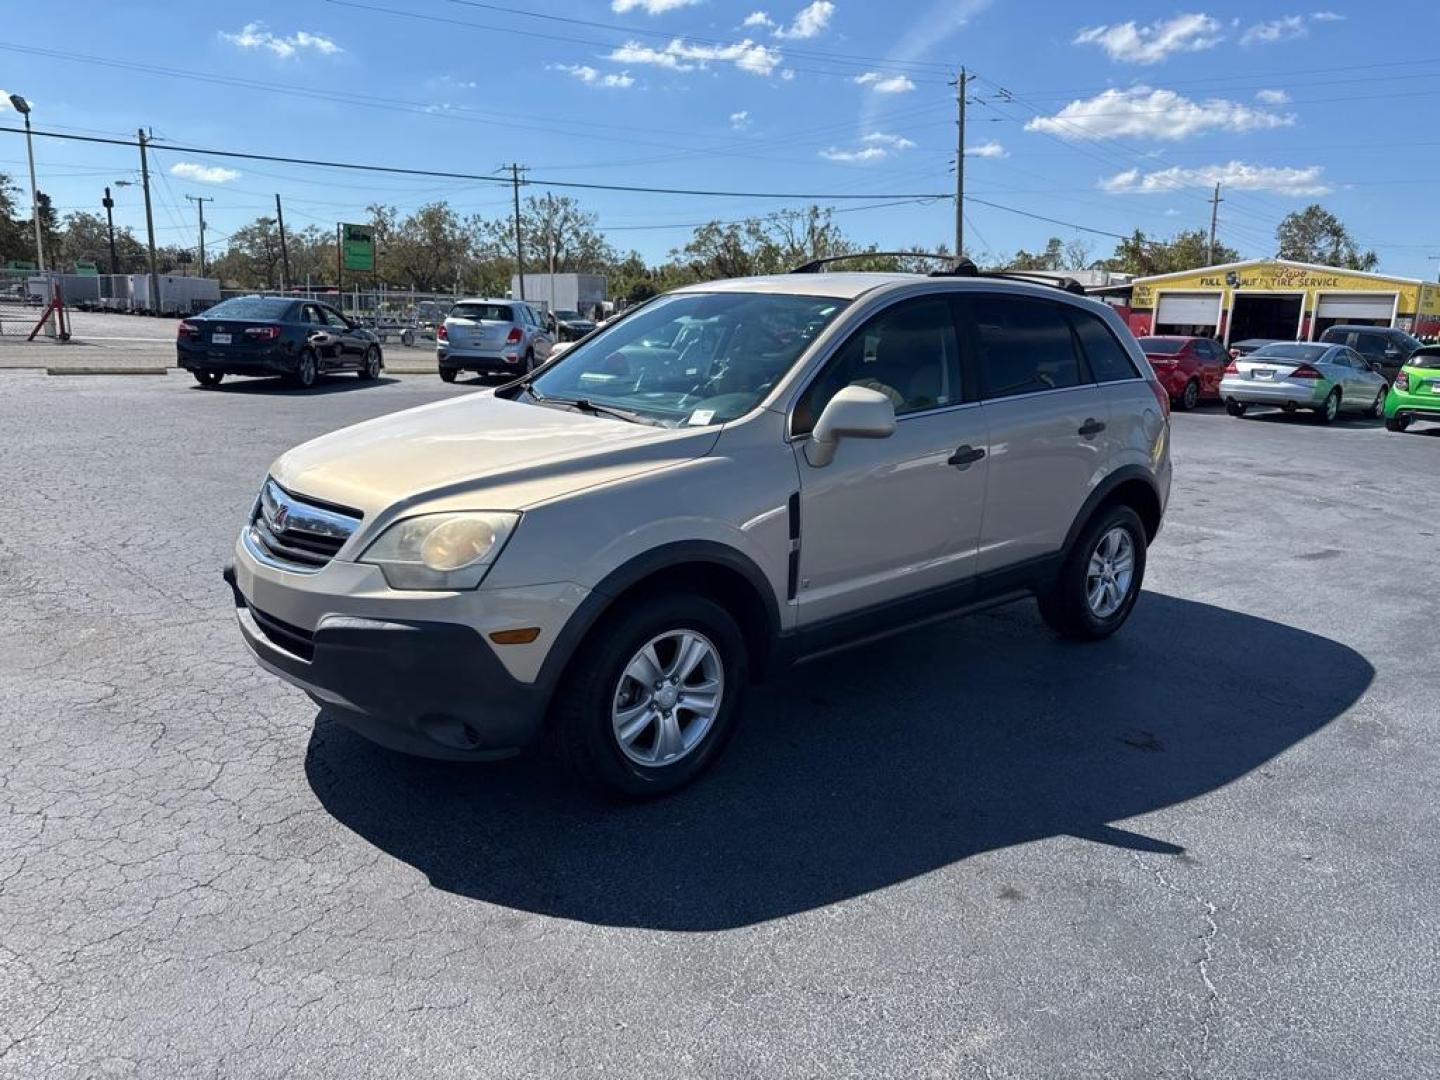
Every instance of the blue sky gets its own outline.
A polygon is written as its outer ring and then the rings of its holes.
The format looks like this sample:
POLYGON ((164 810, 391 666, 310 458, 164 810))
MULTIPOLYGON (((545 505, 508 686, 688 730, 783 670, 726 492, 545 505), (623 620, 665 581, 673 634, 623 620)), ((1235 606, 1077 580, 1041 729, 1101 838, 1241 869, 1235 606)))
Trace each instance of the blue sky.
MULTIPOLYGON (((409 208, 441 196, 466 213, 503 214, 510 191, 484 183, 369 175, 199 156, 167 149, 164 143, 478 173, 518 160, 535 179, 647 186, 876 196, 836 205, 851 236, 885 246, 936 245, 954 233, 949 200, 873 205, 953 190, 954 91, 947 83, 962 62, 979 77, 970 87, 967 244, 983 254, 1042 247, 1048 235, 1085 239, 1100 257, 1114 240, 1013 214, 1016 209, 1103 231, 1165 233, 1208 224, 1210 188, 1224 182, 1220 237, 1248 257, 1272 253, 1274 224, 1289 210, 1319 200, 1338 214, 1388 271, 1433 278, 1439 253, 1440 99, 1440 5, 1384 0, 1359 7, 1225 2, 1172 7, 995 0, 555 0, 300 0, 227 3, 73 3, 57 24, 54 7, 15 5, 0 32, 0 86, 33 99, 36 127, 73 134, 130 135, 141 125, 153 128, 157 231, 162 242, 195 243, 194 210, 184 195, 207 195, 211 242, 270 208, 281 191, 290 227, 355 219, 374 200, 409 208)), ((658 260, 706 219, 731 220, 809 201, 570 191, 599 216, 613 243, 658 260)), ((37 140, 41 185, 62 209, 98 209, 103 184, 137 175, 134 149, 37 140)), ((24 142, 12 134, 0 152, 0 167, 24 183, 24 142)), ((137 190, 119 192, 117 220, 144 234, 137 190)))

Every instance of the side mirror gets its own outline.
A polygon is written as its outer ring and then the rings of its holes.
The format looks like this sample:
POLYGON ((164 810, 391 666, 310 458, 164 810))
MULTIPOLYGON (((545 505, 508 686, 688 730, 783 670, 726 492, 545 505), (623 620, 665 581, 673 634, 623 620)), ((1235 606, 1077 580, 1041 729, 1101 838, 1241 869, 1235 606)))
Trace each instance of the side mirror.
POLYGON ((896 421, 893 403, 885 394, 865 387, 847 386, 834 395, 817 421, 805 450, 807 462, 814 467, 824 467, 833 460, 840 440, 846 438, 861 438, 876 439, 889 437, 895 431, 896 421))

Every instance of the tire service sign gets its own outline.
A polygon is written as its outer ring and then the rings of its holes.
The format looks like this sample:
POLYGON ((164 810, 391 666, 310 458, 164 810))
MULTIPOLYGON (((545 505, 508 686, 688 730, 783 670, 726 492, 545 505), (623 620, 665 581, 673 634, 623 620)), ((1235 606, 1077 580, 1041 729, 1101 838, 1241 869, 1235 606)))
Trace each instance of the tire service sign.
POLYGON ((375 267, 375 254, 374 229, 371 225, 341 224, 342 238, 343 265, 346 270, 361 271, 373 271, 375 267))

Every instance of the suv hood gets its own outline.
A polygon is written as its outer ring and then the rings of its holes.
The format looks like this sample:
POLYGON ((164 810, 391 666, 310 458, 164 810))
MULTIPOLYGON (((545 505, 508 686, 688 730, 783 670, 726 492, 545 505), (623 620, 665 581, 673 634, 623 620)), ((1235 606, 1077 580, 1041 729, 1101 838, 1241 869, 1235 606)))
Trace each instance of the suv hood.
POLYGON ((270 474, 280 485, 298 495, 361 511, 367 518, 392 507, 404 508, 432 500, 477 493, 472 509, 517 510, 587 487, 703 456, 715 445, 720 428, 661 428, 497 398, 483 392, 389 415, 325 435, 290 450, 274 463, 270 474))

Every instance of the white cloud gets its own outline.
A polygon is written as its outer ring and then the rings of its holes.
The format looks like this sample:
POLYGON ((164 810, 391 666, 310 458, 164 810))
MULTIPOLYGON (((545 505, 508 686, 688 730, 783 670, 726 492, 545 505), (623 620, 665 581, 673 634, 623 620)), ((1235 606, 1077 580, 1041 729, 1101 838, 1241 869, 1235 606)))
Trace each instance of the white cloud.
POLYGON ((1166 194, 1188 188, 1211 189, 1218 183, 1228 190, 1267 192, 1296 196, 1317 196, 1329 193, 1333 189, 1324 181, 1322 166, 1292 167, 1257 166, 1237 161, 1227 163, 1193 168, 1175 166, 1159 171, 1144 173, 1137 169, 1128 170, 1100 181, 1101 190, 1116 194, 1166 194))
POLYGON ((1316 21, 1323 22, 1336 22, 1345 21, 1348 16, 1330 11, 1318 11, 1311 14, 1311 18, 1316 21))
POLYGON ((748 129, 750 122, 750 114, 748 110, 742 110, 731 113, 729 117, 729 124, 732 130, 741 131, 748 129))
POLYGON ((244 50, 266 49, 281 59, 291 59, 304 49, 323 55, 333 55, 343 51, 337 43, 325 36, 304 31, 298 31, 288 37, 277 35, 268 30, 264 23, 252 22, 247 24, 237 33, 221 32, 220 37, 244 50))
POLYGON ((905 150, 914 148, 916 144, 911 140, 902 136, 877 131, 865 135, 861 141, 868 145, 878 145, 894 150, 905 150))
POLYGON ((768 13, 762 10, 759 10, 752 13, 743 20, 742 27, 747 28, 761 27, 762 28, 773 28, 777 25, 771 18, 768 13))
POLYGON ((627 42, 610 53, 607 59, 620 64, 645 64, 677 71, 689 71, 712 62, 728 62, 749 73, 764 76, 770 75, 780 63, 782 56, 780 50, 756 43, 749 39, 729 45, 705 45, 687 42, 682 38, 674 38, 661 50, 632 41, 627 42))
POLYGON ((873 131, 862 137, 859 146, 852 148, 831 147, 820 152, 821 157, 832 162, 852 164, 873 164, 899 153, 914 148, 916 144, 906 137, 879 131, 873 131))
POLYGON ((635 80, 628 72, 603 74, 590 65, 578 65, 557 64, 549 65, 549 69, 567 72, 587 85, 621 89, 627 89, 635 85, 635 80))
POLYGON ((965 152, 966 157, 972 157, 998 159, 1008 157, 1009 153, 1002 144, 997 141, 992 140, 981 144, 966 147, 965 152))
POLYGON ((835 4, 827 0, 815 0, 798 12, 788 28, 779 28, 774 31, 777 38, 802 40, 816 37, 826 29, 835 11, 835 4))
POLYGON ((1025 130, 1042 132, 1069 139, 1140 137, 1176 141, 1208 130, 1222 130, 1236 133, 1290 126, 1295 123, 1295 116, 1265 111, 1225 99, 1191 100, 1168 90, 1139 85, 1125 90, 1107 90, 1093 98, 1072 101, 1054 116, 1033 118, 1026 125, 1025 130))
POLYGON ((1263 89, 1256 92, 1255 99, 1263 105, 1275 106, 1287 104, 1292 100, 1287 91, 1278 89, 1263 89))
POLYGON ((840 163, 872 163, 880 161, 888 157, 890 153, 887 149, 877 146, 870 146, 858 149, 841 149, 833 147, 820 151, 820 156, 830 161, 840 163))
POLYGON ((885 76, 877 72, 866 72, 861 75, 854 77, 853 81, 857 84, 871 87, 876 93, 893 94, 912 92, 916 89, 915 83, 905 75, 901 74, 885 76))
POLYGON ((1099 46, 1114 60, 1148 65, 1156 63, 1175 53, 1202 51, 1213 47, 1223 39, 1220 23, 1209 15, 1194 13, 1181 15, 1142 26, 1133 21, 1083 29, 1074 39, 1074 44, 1094 44, 1099 46))
POLYGON ((1240 40, 1240 44, 1247 47, 1256 44, 1269 44, 1303 37, 1308 34, 1305 17, 1301 15, 1292 15, 1254 24, 1245 31, 1240 40))
POLYGON ((653 16, 697 4, 701 0, 612 0, 611 8, 615 13, 624 14, 637 9, 653 16))
POLYGON ((240 178, 242 174, 237 170, 216 166, 209 166, 184 161, 173 164, 169 171, 171 175, 203 183, 223 184, 240 178))

